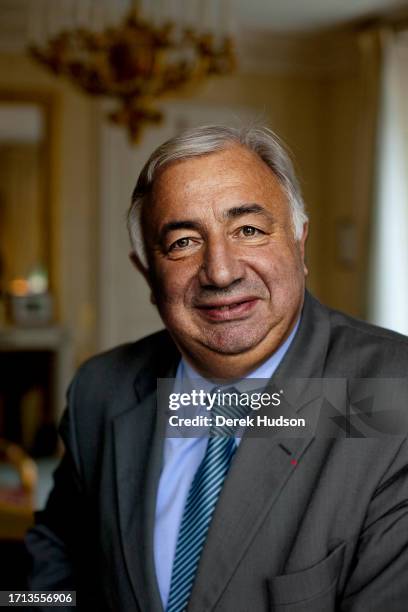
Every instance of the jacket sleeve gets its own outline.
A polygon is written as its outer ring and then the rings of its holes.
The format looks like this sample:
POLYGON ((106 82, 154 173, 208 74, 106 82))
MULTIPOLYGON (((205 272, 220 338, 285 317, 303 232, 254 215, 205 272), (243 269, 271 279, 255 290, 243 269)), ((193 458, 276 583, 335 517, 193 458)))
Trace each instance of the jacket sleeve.
POLYGON ((346 587, 340 608, 341 612, 359 612, 367 610, 371 612, 405 612, 408 608, 408 445, 405 438, 375 492, 369 506, 364 527, 361 534, 356 556, 346 587))

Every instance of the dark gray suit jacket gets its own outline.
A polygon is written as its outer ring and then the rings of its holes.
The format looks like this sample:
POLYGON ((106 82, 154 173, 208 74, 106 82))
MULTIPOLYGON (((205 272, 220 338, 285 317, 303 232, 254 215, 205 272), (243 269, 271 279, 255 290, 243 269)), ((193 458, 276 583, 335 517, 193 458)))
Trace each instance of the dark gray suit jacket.
MULTIPOLYGON (((187 612, 258 612, 272 610, 287 612, 406 612, 408 608, 408 444, 404 435, 377 439, 293 438, 280 439, 277 435, 267 438, 243 438, 221 492, 196 577, 187 612)), ((55 484, 45 510, 37 515, 37 524, 27 536, 27 547, 34 560, 30 588, 41 589, 77 588, 80 609, 121 612, 160 612, 162 608, 155 576, 153 556, 153 534, 156 492, 161 468, 165 420, 156 406, 156 378, 173 375, 180 356, 166 331, 95 357, 81 367, 70 388, 68 406, 60 429, 67 451, 55 475, 55 484)), ((274 377, 407 377, 408 369, 408 339, 366 324, 326 308, 306 293, 300 329, 274 377)))

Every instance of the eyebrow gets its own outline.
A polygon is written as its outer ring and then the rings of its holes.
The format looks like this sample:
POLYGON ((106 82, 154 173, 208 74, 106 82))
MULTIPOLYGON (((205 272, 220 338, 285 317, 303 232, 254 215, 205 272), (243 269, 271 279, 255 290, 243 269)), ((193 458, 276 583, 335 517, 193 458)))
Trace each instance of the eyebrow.
MULTIPOLYGON (((240 206, 236 206, 224 211, 223 216, 227 219, 232 219, 251 214, 262 214, 273 221, 273 217, 267 209, 261 205, 255 203, 251 204, 244 204, 240 206)), ((198 231, 202 228, 202 224, 199 222, 191 220, 174 220, 164 224, 159 233, 159 239, 161 243, 168 233, 172 231, 183 229, 197 230, 198 231)))
POLYGON ((167 234, 172 231, 183 229, 188 229, 199 230, 201 226, 200 223, 194 221, 188 220, 174 220, 176 221, 171 221, 163 225, 160 231, 159 236, 159 240, 162 242, 167 234))
POLYGON ((249 214, 263 214, 271 219, 272 216, 269 211, 259 204, 253 203, 248 204, 244 204, 240 206, 233 207, 224 212, 224 216, 227 218, 234 218, 249 214))

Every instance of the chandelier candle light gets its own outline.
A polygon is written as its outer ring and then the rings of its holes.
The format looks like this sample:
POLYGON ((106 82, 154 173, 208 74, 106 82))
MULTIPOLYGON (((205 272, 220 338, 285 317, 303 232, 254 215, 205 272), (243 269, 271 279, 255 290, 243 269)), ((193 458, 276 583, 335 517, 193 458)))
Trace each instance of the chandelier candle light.
POLYGON ((228 0, 156 0, 132 2, 123 10, 124 0, 32 0, 30 23, 31 55, 55 74, 67 77, 85 92, 94 96, 112 97, 121 103, 109 116, 115 123, 126 126, 132 141, 136 142, 145 123, 158 123, 162 118, 162 112, 156 105, 157 101, 167 95, 176 93, 187 86, 196 84, 213 75, 226 75, 235 68, 235 56, 230 25, 228 0))

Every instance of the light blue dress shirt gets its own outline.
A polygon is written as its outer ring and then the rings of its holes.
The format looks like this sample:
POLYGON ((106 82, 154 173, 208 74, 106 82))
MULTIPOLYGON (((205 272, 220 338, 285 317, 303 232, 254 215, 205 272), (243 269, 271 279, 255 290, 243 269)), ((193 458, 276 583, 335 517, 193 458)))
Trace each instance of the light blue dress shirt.
MULTIPOLYGON (((159 589, 164 609, 166 609, 169 594, 173 562, 175 554, 178 533, 189 489, 195 474, 205 454, 208 438, 204 436, 195 438, 173 437, 166 437, 164 448, 164 461, 159 483, 156 507, 154 537, 154 553, 156 573, 159 589)), ((174 387, 174 392, 184 391, 189 387, 203 390, 209 393, 214 387, 214 383, 205 379, 196 372, 182 358, 177 369, 174 387)), ((299 325, 299 319, 293 330, 281 347, 256 370, 248 374, 246 378, 269 379, 274 373, 287 351, 295 335, 299 325)), ((236 438, 237 445, 241 438, 236 438)))

